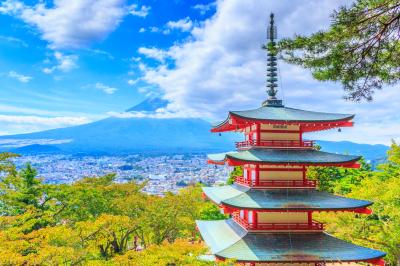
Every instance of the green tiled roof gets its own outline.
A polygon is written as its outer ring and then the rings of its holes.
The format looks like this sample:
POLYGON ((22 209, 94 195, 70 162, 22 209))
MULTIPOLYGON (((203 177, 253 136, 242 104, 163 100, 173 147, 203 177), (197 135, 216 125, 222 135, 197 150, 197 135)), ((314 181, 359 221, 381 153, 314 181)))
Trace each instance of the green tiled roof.
POLYGON ((242 161, 253 162, 276 163, 304 163, 313 164, 336 163, 343 163, 355 161, 359 160, 361 156, 345 155, 325 152, 314 150, 301 150, 265 149, 255 148, 249 150, 233 152, 214 154, 207 155, 210 160, 218 162, 218 161, 222 162, 226 159, 230 158, 242 161))
MULTIPOLYGON (((229 115, 235 115, 244 118, 258 120, 277 121, 300 122, 331 122, 349 120, 355 116, 352 114, 344 114, 330 113, 309 111, 292 108, 284 107, 278 107, 266 106, 255 109, 242 111, 231 111, 229 115)), ((214 127, 217 127, 227 121, 227 120, 213 124, 214 127)))
POLYGON ((345 210, 363 208, 372 205, 372 202, 347 198, 334 195, 324 192, 311 189, 252 189, 235 184, 230 186, 210 187, 204 187, 202 188, 207 197, 218 204, 223 204, 227 206, 236 207, 242 209, 268 209, 285 210, 290 209, 303 210, 345 210))
POLYGON ((324 233, 248 233, 233 221, 232 219, 219 221, 197 221, 197 225, 204 240, 216 256, 235 259, 239 261, 290 262, 294 261, 299 262, 337 262, 364 261, 384 257, 385 253, 375 250, 358 246, 336 238, 324 233))

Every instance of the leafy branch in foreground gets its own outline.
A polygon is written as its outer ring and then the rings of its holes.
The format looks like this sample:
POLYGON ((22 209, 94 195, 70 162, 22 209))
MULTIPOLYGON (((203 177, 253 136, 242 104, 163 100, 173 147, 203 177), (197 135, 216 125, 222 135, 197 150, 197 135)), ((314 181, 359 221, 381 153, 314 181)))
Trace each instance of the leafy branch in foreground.
POLYGON ((350 7, 342 7, 333 13, 331 26, 328 30, 315 33, 308 37, 304 36, 296 36, 292 39, 283 39, 277 44, 284 60, 311 70, 313 75, 316 80, 341 82, 346 92, 345 98, 355 101, 360 101, 364 99, 371 101, 373 93, 377 90, 381 89, 384 84, 392 85, 400 81, 400 4, 399 0, 358 0, 350 7))

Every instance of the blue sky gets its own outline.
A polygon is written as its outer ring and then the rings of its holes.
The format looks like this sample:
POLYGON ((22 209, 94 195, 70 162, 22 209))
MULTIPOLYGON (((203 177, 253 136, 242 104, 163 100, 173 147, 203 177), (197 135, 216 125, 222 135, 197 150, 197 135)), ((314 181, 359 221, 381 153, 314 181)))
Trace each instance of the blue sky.
MULTIPOLYGON (((227 111, 258 107, 265 97, 265 53, 259 48, 265 39, 266 26, 270 11, 276 12, 279 35, 288 38, 296 33, 307 34, 328 27, 332 10, 343 4, 349 5, 352 1, 312 0, 308 1, 294 0, 277 1, 239 0, 200 1, 166 0, 131 1, 117 0, 64 0, 42 1, 2 0, 0 4, 0 134, 15 134, 84 123, 112 115, 125 116, 125 110, 151 95, 160 95, 172 103, 156 114, 157 118, 178 117, 201 117, 210 120, 223 118, 227 111)), ((355 129, 344 129, 341 134, 331 131, 312 136, 321 139, 346 139, 357 142, 370 143, 389 143, 392 138, 399 140, 400 124, 399 106, 400 94, 397 87, 385 88, 376 94, 374 103, 354 103, 344 101, 340 84, 322 83, 313 80, 308 71, 280 62, 280 96, 288 106, 320 111, 353 113, 357 115, 355 129)))

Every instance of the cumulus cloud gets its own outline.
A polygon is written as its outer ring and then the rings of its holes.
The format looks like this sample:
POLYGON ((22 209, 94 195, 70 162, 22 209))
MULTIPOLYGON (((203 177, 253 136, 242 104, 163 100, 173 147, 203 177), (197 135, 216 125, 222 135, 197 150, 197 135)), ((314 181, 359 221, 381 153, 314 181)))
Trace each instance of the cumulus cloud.
POLYGON ((168 52, 165 51, 157 48, 154 48, 140 47, 138 50, 139 53, 149 58, 155 59, 161 62, 163 62, 168 55, 168 52))
POLYGON ((77 64, 78 56, 74 55, 65 55, 60 52, 54 52, 54 57, 56 61, 56 65, 49 67, 44 68, 43 71, 44 73, 49 74, 53 73, 55 70, 59 70, 63 72, 68 72, 78 67, 77 64))
MULTIPOLYGON (((170 103, 165 111, 169 113, 177 113, 182 116, 193 115, 215 119, 223 119, 228 110, 239 110, 258 107, 267 96, 265 90, 266 54, 260 47, 266 40, 266 30, 270 12, 275 12, 279 37, 290 37, 297 33, 308 34, 328 27, 330 22, 330 14, 342 4, 351 5, 351 0, 331 1, 327 0, 293 1, 222 0, 217 2, 216 13, 192 29, 189 37, 185 42, 177 43, 165 50, 155 49, 141 51, 147 56, 157 59, 162 63, 155 66, 142 65, 141 69, 144 73, 142 80, 159 88, 170 103)), ((400 121, 395 111, 399 107, 391 109, 382 101, 377 99, 373 104, 358 104, 342 100, 343 92, 339 84, 316 82, 307 70, 280 62, 279 97, 283 99, 286 105, 311 110, 333 112, 356 113, 358 117, 367 116, 376 123, 383 123, 379 117, 370 117, 371 109, 377 110, 384 109, 390 111, 386 115, 393 121, 400 121)), ((380 95, 387 100, 400 98, 400 90, 392 90, 395 95, 389 96, 380 95)), ((376 132, 367 137, 382 142, 387 141, 376 132)), ((349 131, 350 140, 357 141, 359 132, 349 131)), ((356 119, 357 126, 367 123, 364 119, 356 119)))
POLYGON ((172 30, 176 29, 185 32, 187 32, 191 30, 193 26, 193 24, 192 20, 188 17, 184 18, 177 21, 171 21, 167 22, 166 27, 172 30))
POLYGON ((10 71, 8 74, 9 77, 16 79, 21 82, 24 83, 28 83, 32 78, 32 77, 20 74, 14 71, 10 71))
POLYGON ((132 4, 134 5, 130 5, 128 9, 129 10, 129 14, 140 17, 146 17, 151 9, 151 7, 147 6, 140 6, 136 4, 132 4))
POLYGON ((216 7, 216 2, 211 2, 213 3, 205 4, 197 4, 191 8, 198 10, 199 10, 199 11, 201 15, 205 15, 208 12, 212 10, 216 7))
POLYGON ((105 85, 102 83, 96 83, 94 87, 97 89, 102 91, 107 94, 114 94, 117 90, 117 88, 112 87, 105 85))
POLYGON ((130 79, 126 82, 131 86, 132 86, 136 84, 140 81, 140 78, 136 79, 130 79))
POLYGON ((125 0, 83 0, 79 1, 61 0, 54 0, 53 5, 49 7, 45 2, 41 1, 37 4, 33 6, 25 5, 22 1, 16 0, 6 0, 0 4, 0 14, 7 14, 15 16, 22 20, 26 23, 35 27, 41 34, 41 38, 49 43, 50 48, 57 50, 58 49, 70 48, 74 49, 84 47, 95 41, 101 41, 118 26, 122 20, 124 16, 130 14, 135 16, 146 17, 151 7, 134 5, 126 6, 125 0))

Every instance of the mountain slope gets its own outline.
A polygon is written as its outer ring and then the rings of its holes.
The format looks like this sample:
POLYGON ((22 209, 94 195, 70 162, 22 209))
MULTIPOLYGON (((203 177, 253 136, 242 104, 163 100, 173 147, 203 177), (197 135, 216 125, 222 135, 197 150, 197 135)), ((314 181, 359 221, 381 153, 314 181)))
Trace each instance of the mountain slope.
POLYGON ((84 125, 82 125, 27 134, 0 137, 1 138, 24 139, 50 139, 57 140, 68 139, 72 142, 56 145, 57 147, 66 152, 79 152, 96 153, 100 152, 113 153, 143 152, 147 151, 152 152, 202 151, 221 150, 228 148, 233 148, 232 137, 223 137, 210 133, 210 124, 202 119, 186 119, 182 118, 166 119, 138 118, 121 118, 111 117, 84 125))
POLYGON ((157 109, 166 107, 169 102, 166 100, 156 97, 152 97, 147 99, 137 105, 130 108, 125 111, 127 112, 155 112, 157 109))
POLYGON ((385 158, 389 147, 385 145, 379 144, 374 145, 370 144, 361 144, 348 141, 325 141, 317 140, 317 144, 321 146, 324 151, 338 153, 346 153, 356 155, 361 155, 368 160, 375 160, 385 158))

